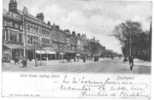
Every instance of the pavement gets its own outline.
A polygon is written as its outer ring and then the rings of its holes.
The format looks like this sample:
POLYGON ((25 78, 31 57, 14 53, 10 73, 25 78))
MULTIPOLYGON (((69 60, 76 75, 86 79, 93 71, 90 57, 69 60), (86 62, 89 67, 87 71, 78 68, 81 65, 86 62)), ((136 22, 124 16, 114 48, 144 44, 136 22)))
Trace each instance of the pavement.
POLYGON ((87 60, 85 63, 81 60, 78 62, 73 62, 75 61, 68 62, 64 60, 59 60, 41 61, 37 61, 37 66, 35 66, 35 62, 34 61, 30 62, 28 62, 28 66, 24 68, 23 68, 21 64, 7 63, 2 63, 2 70, 5 71, 19 71, 32 72, 37 71, 37 72, 41 71, 56 72, 66 72, 73 73, 71 72, 82 73, 123 73, 146 74, 151 74, 151 63, 149 62, 144 61, 137 59, 134 60, 134 64, 133 71, 130 71, 129 65, 128 62, 123 62, 122 59, 115 58, 115 59, 104 58, 102 59, 101 59, 97 62, 95 62, 91 60, 87 60))

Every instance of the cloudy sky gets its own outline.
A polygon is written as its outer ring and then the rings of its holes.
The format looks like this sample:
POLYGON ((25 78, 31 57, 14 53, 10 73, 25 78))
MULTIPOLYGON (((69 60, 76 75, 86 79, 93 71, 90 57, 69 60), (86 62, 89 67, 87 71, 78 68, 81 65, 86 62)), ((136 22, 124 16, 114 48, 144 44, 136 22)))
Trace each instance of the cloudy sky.
MULTIPOLYGON (((111 49, 116 52, 121 53, 120 44, 118 40, 112 36, 114 27, 120 23, 125 21, 127 20, 138 21, 142 23, 142 26, 144 30, 148 30, 149 28, 150 20, 152 12, 152 3, 149 1, 128 1, 120 0, 122 1, 100 0, 17 0, 18 4, 18 9, 22 10, 25 5, 28 9, 28 12, 35 16, 38 12, 43 12, 45 16, 45 21, 46 21, 50 20, 52 24, 53 23, 60 25, 61 29, 69 29, 72 31, 74 31, 82 33, 86 33, 87 37, 92 38, 90 37, 94 37, 99 40, 101 44, 105 46, 107 49, 111 49)), ((7 10, 8 10, 8 6, 9 0, 3 0, 3 8, 7 10)))

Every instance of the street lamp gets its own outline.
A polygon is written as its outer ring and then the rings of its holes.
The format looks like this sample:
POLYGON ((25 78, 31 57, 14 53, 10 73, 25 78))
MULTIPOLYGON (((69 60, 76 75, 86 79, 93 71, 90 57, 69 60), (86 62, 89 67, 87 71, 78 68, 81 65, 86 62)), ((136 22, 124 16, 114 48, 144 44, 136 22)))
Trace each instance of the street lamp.
MULTIPOLYGON (((129 37, 128 41, 129 45, 129 56, 132 56, 132 38, 131 40, 132 36, 131 38, 132 33, 131 35, 130 30, 131 29, 130 26, 126 26, 126 27, 128 31, 129 37)), ((123 23, 123 25, 124 25, 124 24, 123 23)))
POLYGON ((35 65, 37 68, 37 64, 36 55, 36 50, 37 40, 35 38, 33 42, 34 46, 34 55, 33 53, 35 61, 35 65))
POLYGON ((129 56, 132 56, 132 37, 130 31, 129 34, 129 56))
MULTIPOLYGON (((23 36, 24 42, 23 40, 24 44, 23 42, 24 46, 24 61, 27 62, 26 51, 26 36, 25 23, 25 15, 27 12, 27 10, 24 6, 23 13, 23 17, 22 15, 23 19, 22 22, 23 20, 23 36)), ((27 66, 27 65, 28 64, 24 65, 27 66)))

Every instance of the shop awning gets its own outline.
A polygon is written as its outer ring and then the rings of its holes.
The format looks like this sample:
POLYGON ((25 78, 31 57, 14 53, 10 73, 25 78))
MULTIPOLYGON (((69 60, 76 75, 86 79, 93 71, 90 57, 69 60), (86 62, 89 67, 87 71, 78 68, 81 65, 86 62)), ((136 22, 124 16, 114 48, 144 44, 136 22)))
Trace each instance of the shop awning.
POLYGON ((35 52, 39 54, 45 54, 47 53, 43 50, 36 50, 35 52))
POLYGON ((16 44, 4 44, 3 46, 8 48, 11 49, 23 49, 24 47, 20 45, 16 44))
POLYGON ((11 54, 11 51, 10 50, 6 50, 1 52, 3 52, 3 54, 11 54))
POLYGON ((64 55, 64 53, 62 52, 58 53, 61 55, 64 55))
POLYGON ((56 54, 56 52, 55 51, 47 50, 36 50, 36 53, 41 54, 56 54))
POLYGON ((46 54, 56 54, 55 50, 51 47, 44 47, 43 50, 44 50, 46 54))
POLYGON ((80 56, 79 52, 78 54, 77 52, 76 56, 80 56))
POLYGON ((56 54, 56 52, 49 50, 45 50, 45 53, 48 54, 56 54))

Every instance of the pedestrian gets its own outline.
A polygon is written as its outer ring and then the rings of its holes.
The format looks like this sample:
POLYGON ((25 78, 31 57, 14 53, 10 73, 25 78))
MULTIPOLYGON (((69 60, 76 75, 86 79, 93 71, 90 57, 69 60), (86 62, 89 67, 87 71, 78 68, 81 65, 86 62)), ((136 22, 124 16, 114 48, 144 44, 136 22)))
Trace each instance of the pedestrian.
POLYGON ((86 57, 84 55, 83 57, 83 61, 85 64, 86 60, 86 57))
POLYGON ((27 66, 27 59, 25 58, 23 58, 22 62, 21 62, 23 66, 23 68, 27 66))
POLYGON ((131 72, 133 69, 134 64, 134 60, 133 56, 129 56, 129 62, 131 72))
POLYGON ((129 57, 128 59, 125 57, 124 56, 123 62, 124 62, 128 61, 129 57))
POLYGON ((74 61, 75 63, 76 61, 76 56, 73 57, 74 61))
POLYGON ((98 61, 98 57, 96 56, 94 56, 94 62, 97 62, 98 61))
POLYGON ((69 63, 71 59, 70 56, 66 56, 68 57, 66 58, 69 63))
POLYGON ((114 58, 111 54, 111 58, 113 61, 114 58))
POLYGON ((17 64, 19 61, 18 57, 16 55, 14 59, 15 64, 17 64))

